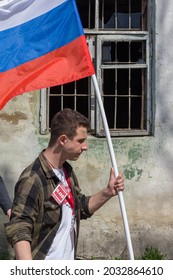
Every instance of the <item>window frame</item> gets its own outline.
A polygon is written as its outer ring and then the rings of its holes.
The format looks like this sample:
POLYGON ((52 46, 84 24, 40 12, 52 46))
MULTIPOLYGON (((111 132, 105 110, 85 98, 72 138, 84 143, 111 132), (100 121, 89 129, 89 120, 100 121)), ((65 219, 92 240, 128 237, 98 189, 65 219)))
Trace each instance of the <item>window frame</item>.
MULTIPOLYGON (((101 45, 102 41, 109 40, 113 40, 118 41, 125 40, 146 41, 146 65, 147 69, 146 108, 146 130, 127 129, 119 130, 110 130, 110 134, 114 137, 121 136, 143 136, 152 135, 154 131, 154 101, 153 103, 154 95, 154 69, 153 65, 154 61, 154 35, 153 37, 154 29, 154 0, 148 0, 148 11, 147 13, 148 31, 124 30, 111 30, 103 29, 99 30, 98 21, 99 13, 98 4, 98 0, 95 0, 95 29, 84 29, 90 52, 92 58, 95 65, 96 75, 98 83, 100 90, 100 94, 102 91, 101 68, 101 45)), ((90 110, 91 126, 92 130, 94 130, 94 136, 99 137, 105 137, 105 135, 101 116, 94 91, 94 86, 91 80, 91 106, 90 110)), ((42 89, 40 92, 40 133, 45 134, 49 133, 49 106, 48 89, 42 89)), ((119 68, 118 64, 116 67, 119 68)))
MULTIPOLYGON (((148 32, 142 32, 139 36, 139 33, 135 34, 136 33, 131 34, 131 32, 125 32, 125 38, 124 35, 119 33, 117 35, 113 34, 105 35, 98 35, 97 38, 97 54, 96 67, 97 79, 99 86, 101 95, 102 97, 102 88, 103 82, 101 77, 101 73, 102 69, 110 68, 115 69, 119 69, 124 68, 128 69, 139 68, 144 69, 142 68, 147 68, 147 85, 146 89, 147 95, 146 100, 146 110, 147 108, 146 117, 146 130, 138 129, 120 129, 110 130, 111 136, 131 136, 149 135, 151 132, 151 109, 152 111, 150 99, 151 93, 151 84, 150 80, 151 74, 151 69, 147 66, 150 64, 149 45, 149 37, 147 33, 148 32), (145 41, 146 43, 146 62, 145 64, 141 64, 127 65, 126 67, 126 64, 121 65, 119 64, 115 64, 111 66, 101 65, 101 56, 102 42, 109 41, 123 42, 128 41, 145 41)), ((104 136, 104 131, 101 118, 100 113, 98 109, 98 105, 96 103, 96 113, 97 111, 96 118, 96 135, 99 136, 104 136)))

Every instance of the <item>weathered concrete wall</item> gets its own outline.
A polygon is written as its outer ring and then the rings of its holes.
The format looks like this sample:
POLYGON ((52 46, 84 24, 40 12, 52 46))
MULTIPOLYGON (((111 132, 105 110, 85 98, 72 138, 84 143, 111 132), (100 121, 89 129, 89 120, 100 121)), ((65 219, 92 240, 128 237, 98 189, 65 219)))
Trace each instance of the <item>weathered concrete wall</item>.
MULTIPOLYGON (((39 123, 38 121, 39 117, 38 111, 39 99, 36 93, 32 94, 28 94, 28 93, 15 98, 8 103, 0 112, 0 125, 1 129, 0 134, 0 171, 3 178, 5 182, 11 198, 13 199, 13 195, 14 185, 18 178, 21 172, 35 157, 35 156, 39 151, 39 147, 37 134, 39 123)), ((7 246, 6 239, 4 233, 3 223, 7 221, 7 216, 6 218, 0 208, 0 226, 2 230, 0 232, 0 251, 5 253, 7 246)))
MULTIPOLYGON (((155 94, 154 98, 155 108, 153 113, 155 117, 154 122, 154 135, 149 137, 120 138, 112 139, 118 167, 118 170, 124 172, 126 189, 123 194, 129 225, 135 257, 139 257, 147 246, 152 246, 160 249, 168 258, 173 259, 172 241, 173 231, 172 199, 173 195, 173 124, 172 120, 173 112, 173 96, 172 92, 173 86, 172 72, 173 68, 173 54, 172 49, 173 41, 172 37, 173 23, 172 13, 173 3, 171 0, 156 1, 156 25, 153 29, 155 33, 155 94)), ((0 137, 0 153, 1 157, 0 166, 0 171, 5 181, 12 198, 14 185, 23 168, 29 164, 38 154, 41 149, 47 145, 48 136, 39 135, 39 94, 28 93, 24 95, 17 97, 8 103, 0 113, 0 124, 1 128, 0 137)), ((105 257, 109 258, 121 256, 126 256, 127 252, 126 243, 118 198, 115 198, 110 201, 90 219, 86 221, 82 221, 78 252, 81 257, 105 257)), ((106 185, 110 170, 110 158, 106 140, 89 137, 88 141, 89 149, 77 162, 73 163, 80 182, 81 187, 84 193, 89 194, 96 192, 106 185)), ((8 220, 0 211, 0 217, 1 225, 0 251, 6 251, 6 242, 3 230, 3 223, 8 220)))

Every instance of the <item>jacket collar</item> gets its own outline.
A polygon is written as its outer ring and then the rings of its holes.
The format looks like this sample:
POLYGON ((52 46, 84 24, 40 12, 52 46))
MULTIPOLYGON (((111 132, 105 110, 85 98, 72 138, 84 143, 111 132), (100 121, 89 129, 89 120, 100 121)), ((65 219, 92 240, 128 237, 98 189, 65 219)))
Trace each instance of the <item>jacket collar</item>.
MULTIPOLYGON (((43 169, 45 173, 47 178, 51 178, 55 177, 55 174, 53 170, 47 160, 45 156, 44 155, 44 151, 46 150, 42 150, 42 151, 39 155, 39 159, 43 169)), ((69 177, 72 171, 72 167, 66 160, 63 165, 64 169, 65 168, 68 175, 69 177)))

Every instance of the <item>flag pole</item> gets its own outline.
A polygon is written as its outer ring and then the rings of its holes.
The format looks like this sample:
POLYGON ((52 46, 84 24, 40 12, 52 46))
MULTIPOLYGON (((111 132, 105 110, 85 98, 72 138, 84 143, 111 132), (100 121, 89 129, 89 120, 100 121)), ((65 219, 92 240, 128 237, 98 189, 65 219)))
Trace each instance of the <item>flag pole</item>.
MULTIPOLYGON (((98 85, 97 79, 95 74, 91 76, 94 86, 98 103, 100 110, 102 118, 105 131, 108 144, 108 146, 111 158, 113 168, 114 168, 116 178, 118 175, 118 170, 115 157, 109 130, 107 121, 103 105, 100 92, 98 85)), ((134 255, 132 245, 129 228, 128 223, 125 206, 124 202, 123 195, 122 191, 120 191, 119 190, 118 195, 123 221, 124 227, 127 243, 129 258, 130 260, 134 260, 134 255)))

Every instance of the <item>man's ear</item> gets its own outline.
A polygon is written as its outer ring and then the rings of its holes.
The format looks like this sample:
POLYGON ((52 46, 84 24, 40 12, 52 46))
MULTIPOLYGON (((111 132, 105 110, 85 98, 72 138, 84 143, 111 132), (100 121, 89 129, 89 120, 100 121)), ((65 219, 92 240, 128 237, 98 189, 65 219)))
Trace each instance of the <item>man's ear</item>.
POLYGON ((67 136, 64 134, 60 136, 59 139, 59 143, 63 146, 64 146, 67 140, 67 136))

